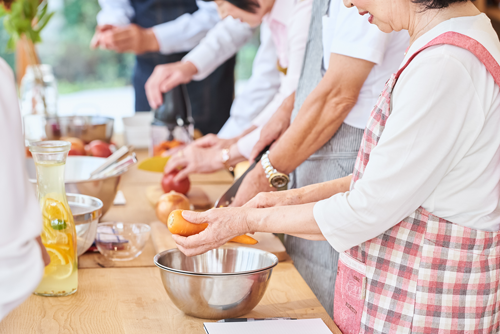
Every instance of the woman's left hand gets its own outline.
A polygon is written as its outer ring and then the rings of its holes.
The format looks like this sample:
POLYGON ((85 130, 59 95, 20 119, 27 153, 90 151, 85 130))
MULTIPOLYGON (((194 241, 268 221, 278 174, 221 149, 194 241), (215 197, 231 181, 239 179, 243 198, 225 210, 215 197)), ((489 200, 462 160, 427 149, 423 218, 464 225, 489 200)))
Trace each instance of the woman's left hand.
POLYGON ((208 227, 200 233, 189 237, 183 237, 179 235, 173 235, 173 238, 179 248, 185 255, 190 256, 198 255, 219 247, 235 237, 250 232, 255 232, 250 230, 247 218, 249 209, 245 208, 221 208, 217 209, 212 209, 201 213, 190 211, 183 211, 182 216, 191 223, 199 224, 208 223, 208 227))
POLYGON ((179 151, 170 158, 163 173, 168 174, 177 169, 182 168, 174 179, 174 182, 179 182, 192 173, 211 173, 224 168, 221 155, 221 149, 216 147, 204 148, 192 144, 179 151))

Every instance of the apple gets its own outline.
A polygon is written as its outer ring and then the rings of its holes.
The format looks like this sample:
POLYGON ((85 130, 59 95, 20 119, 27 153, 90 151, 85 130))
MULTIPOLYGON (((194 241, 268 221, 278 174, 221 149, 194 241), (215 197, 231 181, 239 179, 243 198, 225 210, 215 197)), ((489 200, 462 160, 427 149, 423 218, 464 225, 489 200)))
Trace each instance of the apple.
POLYGON ((112 153, 111 149, 110 148, 110 144, 107 143, 100 140, 93 140, 95 141, 91 141, 88 145, 86 145, 85 149, 87 152, 87 154, 96 157, 101 157, 105 158, 109 157, 112 153))
POLYGON ((179 172, 175 171, 168 174, 164 174, 164 175, 161 182, 162 187, 165 193, 169 193, 170 191, 174 191, 185 195, 187 194, 190 188, 190 183, 189 178, 186 177, 186 178, 178 182, 174 182, 174 178, 177 174, 179 172))
POLYGON ((71 147, 69 152, 68 155, 79 156, 86 155, 85 147, 84 143, 81 139, 74 137, 62 137, 61 140, 67 141, 71 143, 71 147))

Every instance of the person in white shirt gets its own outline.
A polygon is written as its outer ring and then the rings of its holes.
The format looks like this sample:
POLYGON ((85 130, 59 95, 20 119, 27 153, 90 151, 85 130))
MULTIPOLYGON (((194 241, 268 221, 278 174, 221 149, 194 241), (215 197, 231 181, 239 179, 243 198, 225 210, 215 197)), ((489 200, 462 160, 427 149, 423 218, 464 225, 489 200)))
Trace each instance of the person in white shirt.
POLYGON ((293 93, 297 86, 301 71, 311 15, 312 0, 295 1, 292 7, 286 0, 263 0, 256 2, 251 0, 241 1, 235 1, 241 8, 228 1, 217 1, 222 17, 231 16, 248 23, 252 26, 257 26, 263 21, 269 26, 278 57, 277 67, 282 71, 280 86, 279 90, 263 111, 253 120, 251 126, 238 137, 229 141, 230 146, 221 150, 221 146, 200 147, 201 145, 190 145, 182 151, 171 158, 165 169, 165 174, 179 167, 184 167, 175 177, 176 181, 181 180, 191 173, 196 172, 206 173, 232 165, 247 158, 253 146, 258 139, 259 126, 265 124, 281 105, 287 97, 293 93), (253 7, 246 6, 253 3, 257 5, 253 7))
MULTIPOLYGON (((134 70, 133 82, 135 91, 135 111, 150 111, 151 107, 147 100, 144 86, 156 65, 180 61, 187 51, 193 49, 220 20, 215 5, 201 1, 187 0, 182 2, 171 0, 164 1, 154 0, 141 1, 135 0, 99 0, 102 9, 97 16, 98 25, 90 46, 94 48, 99 47, 120 52, 133 52, 138 56, 134 70)), ((234 93, 234 67, 235 59, 231 58, 221 63, 212 75, 202 81, 187 86, 190 97, 194 118, 199 129, 204 133, 213 133, 218 131, 227 120, 234 93), (217 99, 212 98, 217 91, 217 99)), ((238 22, 233 21, 226 23, 235 34, 244 38, 251 35, 250 28, 238 22)))
POLYGON ((0 57, 0 120, 0 142, 2 142, 2 163, 0 163, 0 211, 2 215, 0 223, 0 321, 11 311, 29 297, 39 284, 44 272, 44 263, 48 264, 50 259, 41 242, 40 235, 42 228, 42 217, 35 194, 33 185, 29 183, 25 168, 25 150, 23 142, 21 120, 13 72, 5 61, 0 57))
POLYGON ((311 239, 327 239, 341 254, 343 276, 337 276, 335 301, 344 302, 335 307, 334 319, 343 332, 357 332, 361 328, 368 332, 390 333, 433 332, 448 333, 495 332, 500 326, 500 301, 498 297, 500 281, 500 103, 500 43, 489 19, 477 9, 471 1, 441 0, 348 0, 345 5, 358 7, 358 11, 385 32, 409 30, 410 46, 399 69, 388 81, 371 115, 352 176, 286 192, 259 195, 244 208, 213 209, 205 213, 183 212, 184 218, 195 223, 209 223, 208 228, 198 235, 186 238, 173 235, 180 250, 191 256, 218 246, 237 235, 256 231, 292 234, 311 239), (348 289, 361 294, 345 293, 348 289))

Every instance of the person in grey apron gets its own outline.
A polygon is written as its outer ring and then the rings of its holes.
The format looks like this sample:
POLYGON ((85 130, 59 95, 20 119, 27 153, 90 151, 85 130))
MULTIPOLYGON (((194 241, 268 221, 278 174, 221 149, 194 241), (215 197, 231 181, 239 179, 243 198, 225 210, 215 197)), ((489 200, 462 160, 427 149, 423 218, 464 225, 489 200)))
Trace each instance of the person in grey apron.
MULTIPOLYGON (((298 188, 313 184, 327 181, 346 176, 352 172, 363 134, 363 130, 355 128, 343 123, 336 133, 326 144, 303 163, 292 173, 290 187, 298 188)), ((297 269, 325 308, 329 315, 333 317, 333 307, 334 285, 337 273, 338 254, 327 241, 312 241, 288 235, 285 235, 284 242, 287 252, 292 258, 297 269)), ((328 9, 330 0, 315 0, 313 4, 312 17, 308 42, 304 62, 303 70, 296 93, 295 105, 292 114, 292 122, 299 111, 306 97, 311 93, 321 80, 323 75, 322 17, 328 9)))
MULTIPOLYGON (((289 188, 299 188, 344 177, 352 172, 368 117, 386 80, 397 68, 408 45, 408 33, 385 34, 371 25, 366 19, 347 9, 340 0, 323 1, 315 0, 303 70, 295 96, 294 110, 283 108, 281 114, 277 113, 261 131, 261 138, 252 151, 253 156, 279 135, 279 139, 261 159, 262 168, 255 168, 244 179, 234 201, 235 206, 241 205, 260 192, 271 191, 270 184, 281 190, 286 182, 286 174, 290 174, 289 188), (289 115, 292 126, 281 133, 281 126, 289 115)), ((284 243, 297 268, 327 311, 333 313, 334 284, 337 272, 338 255, 326 241, 310 241, 285 235, 284 243)), ((257 197, 251 202, 258 207, 274 206, 273 202, 279 194, 257 197)), ((286 205, 286 202, 277 201, 278 205, 286 205)))
MULTIPOLYGON (((205 79, 187 84, 188 93, 190 98, 195 125, 202 133, 217 133, 228 119, 234 93, 234 75, 235 57, 232 57, 205 79)), ((149 28, 159 24, 171 21, 186 13, 193 13, 198 10, 195 0, 131 0, 131 4, 135 12, 132 22, 144 28, 149 28)), ((135 111, 151 111, 146 95, 144 86, 147 80, 157 65, 180 61, 188 53, 178 53, 166 55, 156 52, 137 55, 134 69, 133 82, 136 98, 135 111)))

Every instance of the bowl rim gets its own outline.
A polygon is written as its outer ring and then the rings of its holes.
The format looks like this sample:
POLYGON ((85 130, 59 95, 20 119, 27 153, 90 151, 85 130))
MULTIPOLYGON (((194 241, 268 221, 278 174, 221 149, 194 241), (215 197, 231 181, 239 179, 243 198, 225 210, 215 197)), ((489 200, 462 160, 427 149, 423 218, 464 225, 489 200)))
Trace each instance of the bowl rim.
POLYGON ((232 273, 198 273, 182 270, 171 268, 158 263, 158 259, 162 256, 168 253, 181 252, 178 248, 169 249, 159 253, 155 255, 154 260, 155 265, 161 270, 167 271, 172 273, 189 276, 219 277, 234 276, 249 275, 254 274, 273 269, 274 267, 278 265, 279 261, 276 255, 274 254, 260 249, 240 246, 234 247, 228 247, 224 245, 216 249, 224 248, 222 249, 230 249, 241 248, 266 254, 267 256, 271 256, 273 259, 273 263, 269 266, 253 270, 244 271, 232 273))
MULTIPOLYGON (((103 176, 98 178, 78 180, 65 180, 65 184, 76 184, 103 180, 110 179, 121 176, 122 175, 128 171, 128 168, 118 173, 111 176, 103 176)), ((29 182, 33 184, 37 184, 37 179, 35 178, 28 178, 29 182)), ((77 157, 92 158, 107 159, 105 158, 98 157, 84 156, 74 156, 72 157, 77 157)), ((29 159, 33 160, 33 158, 31 157, 27 157, 24 159, 29 159)), ((67 160, 69 157, 68 155, 67 160)))
POLYGON ((76 222, 85 222, 89 220, 92 220, 96 218, 95 216, 98 215, 97 219, 100 219, 102 217, 102 213, 103 203, 99 198, 87 195, 74 193, 66 193, 67 201, 71 208, 71 203, 78 204, 80 204, 72 201, 68 198, 69 196, 78 197, 86 197, 91 199, 97 202, 99 205, 98 207, 91 210, 90 209, 86 212, 75 215, 72 213, 73 218, 76 225, 76 222), (75 216, 80 217, 80 219, 76 219, 75 216))
MULTIPOLYGON (((123 224, 124 225, 142 225, 143 227, 147 227, 147 230, 145 231, 141 231, 140 234, 150 233, 151 231, 151 227, 149 224, 143 223, 128 223, 117 221, 109 221, 105 222, 101 222, 98 224, 98 228, 100 226, 106 226, 113 225, 119 223, 123 224)), ((111 233, 100 232, 98 233, 105 234, 109 234, 111 233)))

